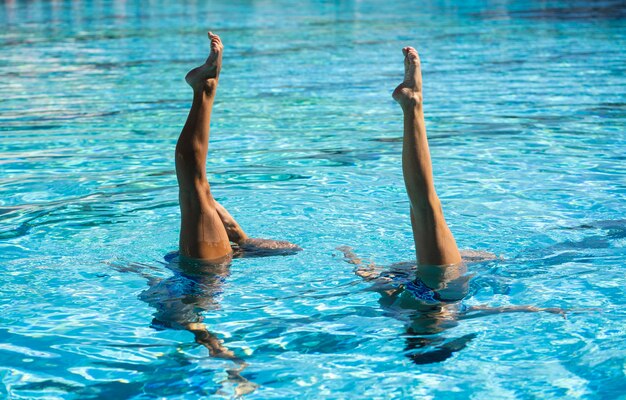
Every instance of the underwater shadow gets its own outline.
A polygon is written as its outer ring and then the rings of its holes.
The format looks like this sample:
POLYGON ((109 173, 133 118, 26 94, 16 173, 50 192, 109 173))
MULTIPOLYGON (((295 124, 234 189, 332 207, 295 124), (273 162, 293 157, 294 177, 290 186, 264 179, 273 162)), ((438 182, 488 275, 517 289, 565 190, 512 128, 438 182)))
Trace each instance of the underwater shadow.
MULTIPOLYGON (((225 345, 223 341, 205 324, 203 314, 220 310, 220 298, 225 283, 230 275, 230 263, 214 264, 183 258, 175 251, 165 256, 165 262, 162 263, 166 270, 172 273, 170 277, 162 278, 164 269, 152 265, 136 263, 121 264, 111 263, 110 266, 119 272, 135 274, 145 279, 148 287, 137 297, 155 309, 150 326, 156 330, 184 330, 193 334, 195 342, 205 347, 211 357, 233 361, 234 367, 227 370, 227 377, 225 382, 235 386, 235 397, 254 392, 258 386, 241 375, 248 364, 225 345)), ((281 256, 291 255, 301 250, 297 247, 286 249, 278 246, 281 242, 252 239, 242 247, 234 246, 233 258, 281 256)))
POLYGON ((468 273, 467 264, 482 263, 498 259, 493 254, 475 251, 462 251, 463 262, 459 264, 445 265, 418 265, 414 262, 397 263, 384 268, 373 264, 365 265, 349 247, 344 246, 337 249, 343 252, 344 260, 355 266, 354 274, 373 285, 366 290, 377 292, 380 296, 378 302, 387 315, 404 323, 404 332, 400 335, 405 339, 404 355, 416 365, 423 365, 444 362, 468 346, 479 335, 471 333, 454 338, 447 338, 442 335, 456 326, 463 320, 504 313, 525 312, 547 312, 564 316, 564 310, 557 308, 541 308, 527 305, 495 307, 484 305, 465 306, 461 301, 471 295, 470 283, 473 276, 468 273))

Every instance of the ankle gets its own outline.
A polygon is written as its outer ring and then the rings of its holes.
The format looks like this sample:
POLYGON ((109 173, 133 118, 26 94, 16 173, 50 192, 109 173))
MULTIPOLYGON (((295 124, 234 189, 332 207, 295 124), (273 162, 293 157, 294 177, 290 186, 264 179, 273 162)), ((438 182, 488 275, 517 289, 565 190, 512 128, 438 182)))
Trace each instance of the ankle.
POLYGON ((424 114, 423 109, 420 103, 414 103, 412 104, 407 104, 405 105, 401 104, 401 106, 403 113, 405 123, 411 123, 416 124, 424 119, 424 114))
POLYGON ((398 101, 404 112, 408 112, 421 111, 422 107, 422 93, 414 93, 410 95, 405 95, 401 97, 398 101))
POLYGON ((203 80, 203 81, 195 83, 192 87, 194 93, 194 97, 201 97, 205 98, 214 96, 217 89, 218 83, 217 77, 211 79, 203 80))

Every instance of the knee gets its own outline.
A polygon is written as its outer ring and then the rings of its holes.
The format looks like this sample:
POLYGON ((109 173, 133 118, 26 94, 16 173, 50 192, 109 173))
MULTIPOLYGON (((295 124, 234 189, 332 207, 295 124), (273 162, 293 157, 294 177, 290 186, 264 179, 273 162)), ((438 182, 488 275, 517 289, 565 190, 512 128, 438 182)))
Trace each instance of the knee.
POLYGON ((411 201, 411 209, 413 213, 421 215, 429 215, 431 216, 443 213, 442 212, 442 208, 440 200, 436 194, 431 194, 411 201))
POLYGON ((178 140, 175 150, 175 158, 177 162, 194 162, 198 159, 201 158, 206 151, 204 147, 201 143, 196 143, 195 140, 188 141, 178 140))

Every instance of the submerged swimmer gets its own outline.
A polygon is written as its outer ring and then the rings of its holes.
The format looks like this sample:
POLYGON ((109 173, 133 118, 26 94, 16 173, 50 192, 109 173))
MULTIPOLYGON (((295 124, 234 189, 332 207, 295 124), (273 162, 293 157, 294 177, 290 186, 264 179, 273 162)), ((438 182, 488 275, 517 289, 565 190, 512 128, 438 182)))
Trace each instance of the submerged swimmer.
POLYGON ((199 261, 182 261, 173 252, 166 256, 165 266, 173 275, 165 279, 159 276, 164 272, 163 268, 137 263, 124 264, 111 263, 111 267, 123 273, 133 273, 146 279, 148 288, 141 292, 138 297, 155 309, 151 325, 155 330, 186 330, 193 334, 196 342, 207 349, 211 357, 233 361, 234 367, 226 369, 227 377, 222 383, 233 386, 236 397, 256 390, 258 386, 244 377, 243 373, 248 364, 229 349, 216 333, 210 331, 203 318, 206 313, 215 312, 220 309, 220 298, 229 273, 228 264, 210 264, 199 261))
MULTIPOLYGON (((215 336, 202 321, 201 311, 210 311, 217 306, 215 298, 228 272, 227 264, 233 256, 264 256, 293 254, 301 249, 297 245, 284 241, 250 238, 225 208, 213 198, 206 174, 206 163, 212 107, 215 98, 222 62, 223 45, 219 36, 209 32, 210 53, 205 63, 187 73, 185 80, 193 90, 193 99, 190 111, 177 143, 175 153, 176 172, 179 188, 179 198, 181 213, 181 225, 179 247, 179 260, 174 277, 164 281, 148 280, 150 288, 141 297, 157 309, 153 326, 159 325, 173 329, 185 329, 194 334, 196 342, 203 345, 208 349, 211 356, 229 359, 240 365, 246 365, 215 336), (178 294, 173 294, 171 289, 175 286, 184 289, 178 294)), ((242 379, 238 373, 230 371, 232 378, 242 379)))
POLYGON ((415 363, 420 364, 443 361, 465 346, 475 335, 468 335, 446 342, 440 337, 428 337, 456 325, 458 320, 505 312, 529 312, 544 311, 563 314, 563 310, 552 308, 540 308, 529 306, 492 307, 484 306, 463 307, 459 302, 469 293, 469 278, 466 263, 492 260, 496 258, 493 254, 475 251, 460 252, 444 217, 440 201, 435 190, 431 161, 424 119, 420 61, 416 50, 407 46, 403 49, 405 72, 404 81, 393 91, 393 98, 402 108, 404 119, 402 166, 405 184, 410 203, 410 216, 417 256, 417 266, 411 262, 392 265, 389 271, 382 271, 374 265, 365 266, 349 247, 339 248, 349 262, 356 265, 356 274, 362 278, 373 283, 372 289, 380 293, 380 302, 383 307, 406 321, 407 356, 415 363), (426 351, 420 352, 423 347, 426 351))
POLYGON ((249 238, 226 209, 213 198, 206 174, 206 161, 208 146, 211 112, 216 93, 222 62, 223 45, 218 35, 209 32, 210 46, 210 54, 205 63, 189 72, 184 78, 193 90, 193 99, 190 111, 177 143, 175 154, 176 171, 179 188, 179 198, 181 213, 181 224, 179 248, 181 258, 193 259, 218 264, 227 263, 234 256, 250 253, 261 255, 288 254, 299 251, 299 247, 289 242, 249 238))
POLYGON ((166 256, 167 266, 174 275, 166 279, 159 278, 154 272, 163 272, 159 269, 141 264, 110 265, 119 271, 138 274, 147 280, 148 288, 138 297, 156 309, 152 323, 154 329, 186 330, 193 334, 196 342, 208 349, 210 356, 233 361, 237 367, 227 370, 227 381, 235 386, 236 397, 250 392, 258 386, 241 376, 247 364, 223 343, 204 322, 203 313, 219 309, 219 298, 225 281, 229 274, 229 263, 233 257, 254 257, 292 254, 301 250, 297 245, 284 241, 250 238, 225 208, 213 198, 206 174, 206 169, 211 113, 222 63, 223 46, 219 36, 209 32, 210 54, 204 64, 189 71, 184 80, 193 88, 193 101, 185 124, 178 139, 175 152, 176 173, 179 187, 179 198, 181 213, 179 252, 166 256))

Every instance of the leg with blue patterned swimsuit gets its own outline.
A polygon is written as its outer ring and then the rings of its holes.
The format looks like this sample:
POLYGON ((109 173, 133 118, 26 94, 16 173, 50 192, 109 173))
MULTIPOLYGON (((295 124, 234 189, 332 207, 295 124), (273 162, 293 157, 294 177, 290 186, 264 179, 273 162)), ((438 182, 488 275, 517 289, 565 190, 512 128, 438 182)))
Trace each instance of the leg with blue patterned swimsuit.
POLYGON ((410 217, 416 249, 417 263, 397 263, 384 270, 373 264, 365 265, 350 247, 340 247, 346 261, 355 265, 355 274, 374 284, 370 289, 381 294, 379 301, 383 308, 405 322, 406 354, 415 364, 422 364, 443 361, 464 348, 476 335, 471 334, 450 340, 434 335, 457 325, 459 320, 504 312, 532 312, 543 311, 562 314, 563 310, 555 308, 540 308, 528 306, 491 307, 484 305, 465 307, 460 301, 468 294, 470 277, 467 270, 467 263, 495 260, 495 254, 478 251, 459 251, 454 237, 445 220, 441 204, 435 189, 423 109, 422 79, 419 56, 414 48, 406 46, 403 50, 405 72, 403 82, 393 91, 393 97, 402 108, 404 125, 402 159, 403 176, 410 203, 410 217))

